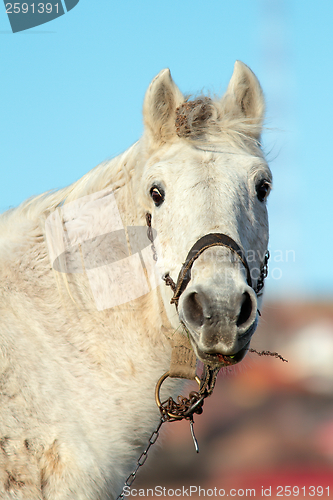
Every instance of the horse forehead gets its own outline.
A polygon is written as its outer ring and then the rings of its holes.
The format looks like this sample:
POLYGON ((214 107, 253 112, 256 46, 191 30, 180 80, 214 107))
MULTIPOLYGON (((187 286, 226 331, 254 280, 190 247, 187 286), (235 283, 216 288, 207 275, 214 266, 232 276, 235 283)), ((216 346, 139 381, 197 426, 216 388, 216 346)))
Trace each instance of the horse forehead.
POLYGON ((184 145, 183 147, 172 147, 165 156, 159 158, 166 166, 170 165, 169 171, 178 170, 184 174, 191 173, 201 173, 205 174, 209 171, 213 171, 211 167, 216 168, 216 173, 222 173, 226 174, 229 172, 234 177, 237 173, 241 174, 245 172, 256 170, 256 168, 265 163, 263 158, 252 155, 245 151, 239 150, 224 146, 208 146, 204 147, 184 145))
MULTIPOLYGON (((236 194, 244 196, 249 187, 248 180, 254 178, 261 169, 264 173, 269 168, 263 157, 257 156, 243 150, 224 145, 200 145, 178 144, 164 150, 162 154, 150 159, 146 173, 150 180, 165 182, 167 186, 173 185, 173 192, 186 189, 203 196, 204 190, 208 199, 214 195, 218 196, 223 191, 228 198, 234 198, 236 194), (206 192, 209 187, 209 193, 206 192)), ((268 174, 264 176, 270 178, 268 174)))
POLYGON ((243 190, 248 184, 248 179, 254 175, 262 166, 254 158, 249 155, 208 152, 203 152, 198 155, 188 156, 182 161, 179 168, 176 166, 170 169, 170 175, 178 180, 181 187, 184 183, 198 189, 204 188, 208 186, 218 191, 233 186, 243 190))

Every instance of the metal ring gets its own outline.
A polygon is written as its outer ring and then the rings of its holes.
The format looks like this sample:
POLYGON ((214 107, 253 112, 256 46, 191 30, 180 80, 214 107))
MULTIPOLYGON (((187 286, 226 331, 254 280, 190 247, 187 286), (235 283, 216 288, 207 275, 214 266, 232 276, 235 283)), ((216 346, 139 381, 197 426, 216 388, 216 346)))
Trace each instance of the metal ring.
MULTIPOLYGON (((158 407, 159 408, 163 407, 160 398, 160 389, 162 385, 162 384, 170 375, 169 371, 165 372, 158 381, 156 385, 155 392, 155 400, 158 407)), ((183 416, 171 413, 172 412, 167 412, 167 415, 171 418, 180 420, 184 418, 183 416)), ((200 388, 201 383, 201 379, 197 376, 196 375, 194 380, 195 380, 199 386, 200 388)))

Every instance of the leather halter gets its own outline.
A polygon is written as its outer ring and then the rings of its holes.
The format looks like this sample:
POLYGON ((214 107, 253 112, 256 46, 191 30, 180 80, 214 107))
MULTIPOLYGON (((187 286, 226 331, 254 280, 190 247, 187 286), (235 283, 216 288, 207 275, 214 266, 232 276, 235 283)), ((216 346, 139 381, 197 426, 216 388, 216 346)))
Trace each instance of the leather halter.
MULTIPOLYGON (((171 302, 175 304, 177 309, 180 296, 186 288, 191 278, 191 269, 194 262, 206 249, 215 246, 223 246, 231 250, 240 259, 246 270, 248 284, 255 292, 259 298, 264 285, 264 281, 268 274, 268 261, 270 255, 268 249, 260 266, 260 273, 255 288, 252 283, 250 269, 244 253, 238 244, 230 237, 222 233, 211 233, 202 237, 192 246, 180 271, 176 285, 168 273, 163 278, 166 284, 171 287, 174 293, 171 302)), ((151 225, 151 213, 146 213, 146 221, 148 228, 147 235, 151 243, 154 259, 157 260, 157 255, 154 243, 154 238, 151 225)))
POLYGON ((252 282, 250 270, 244 253, 237 243, 230 237, 221 233, 210 233, 201 238, 192 246, 180 271, 174 291, 174 295, 171 300, 177 307, 180 296, 186 288, 191 278, 191 269, 194 262, 206 249, 215 246, 223 246, 229 249, 238 256, 245 268, 246 269, 248 285, 252 288, 252 282))

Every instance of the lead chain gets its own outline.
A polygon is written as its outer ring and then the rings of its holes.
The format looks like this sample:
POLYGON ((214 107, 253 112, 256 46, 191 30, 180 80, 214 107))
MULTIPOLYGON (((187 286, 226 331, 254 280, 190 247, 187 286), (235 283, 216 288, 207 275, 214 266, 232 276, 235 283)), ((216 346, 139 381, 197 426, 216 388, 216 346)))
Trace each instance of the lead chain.
MULTIPOLYGON (((159 432, 162 425, 165 421, 175 421, 185 419, 190 420, 190 427, 192 436, 196 451, 199 452, 198 444, 194 434, 193 425, 193 413, 202 413, 202 406, 205 398, 209 396, 213 392, 219 368, 212 370, 206 367, 205 366, 200 385, 199 393, 192 392, 189 397, 191 399, 182 398, 186 403, 182 408, 178 408, 178 406, 171 397, 160 406, 161 417, 158 425, 156 429, 150 436, 147 447, 139 457, 135 468, 132 473, 128 476, 124 484, 122 491, 116 500, 124 500, 125 493, 124 491, 125 487, 129 487, 132 485, 136 478, 139 468, 143 466, 147 458, 148 453, 151 447, 156 441, 159 436, 159 432), (166 410, 171 409, 178 418, 174 419, 172 415, 166 410), (172 408, 166 408, 166 405, 172 401, 172 408)), ((160 380, 164 380, 163 376, 160 380)))
POLYGON ((142 467, 147 459, 148 453, 152 445, 155 443, 159 436, 159 432, 161 427, 165 421, 162 416, 160 421, 155 431, 151 435, 149 439, 148 444, 146 448, 142 453, 138 459, 136 466, 132 473, 128 476, 124 484, 122 492, 119 495, 116 500, 123 500, 125 495, 125 490, 124 492, 125 487, 129 487, 132 485, 136 478, 137 473, 140 467, 142 467))

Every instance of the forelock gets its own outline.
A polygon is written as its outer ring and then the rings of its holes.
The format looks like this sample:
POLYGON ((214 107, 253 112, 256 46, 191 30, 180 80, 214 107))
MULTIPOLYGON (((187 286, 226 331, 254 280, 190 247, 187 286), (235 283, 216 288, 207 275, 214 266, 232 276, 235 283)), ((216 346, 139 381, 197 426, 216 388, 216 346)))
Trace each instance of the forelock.
POLYGON ((254 122, 253 119, 248 119, 244 116, 235 116, 229 101, 230 97, 226 96, 222 99, 213 99, 207 96, 201 96, 195 99, 186 99, 176 110, 175 127, 177 136, 191 141, 200 142, 210 142, 210 140, 216 141, 222 138, 232 144, 256 151, 260 150, 260 141, 254 138, 259 135, 257 130, 261 128, 261 124, 254 122))

